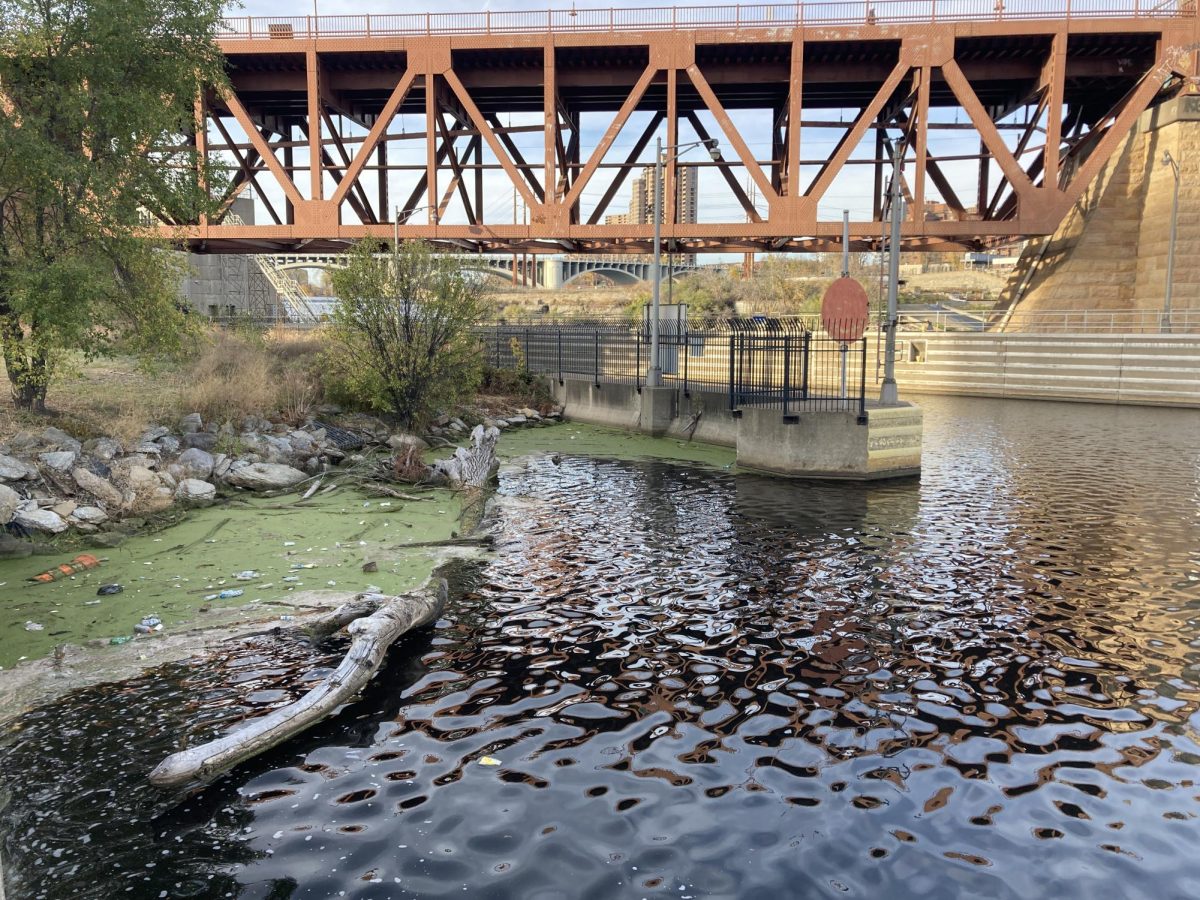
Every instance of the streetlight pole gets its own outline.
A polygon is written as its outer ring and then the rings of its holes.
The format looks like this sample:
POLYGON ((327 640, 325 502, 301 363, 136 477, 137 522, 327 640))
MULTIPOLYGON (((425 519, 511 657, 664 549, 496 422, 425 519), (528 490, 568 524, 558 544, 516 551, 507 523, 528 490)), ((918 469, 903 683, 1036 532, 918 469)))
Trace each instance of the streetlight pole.
POLYGON ((654 244, 652 264, 652 292, 650 369, 646 379, 649 387, 659 387, 662 382, 662 375, 660 359, 660 300, 661 278, 660 256, 661 244, 661 221, 662 195, 664 188, 662 181, 663 164, 663 149, 662 140, 660 136, 656 140, 653 211, 653 240, 654 244))
MULTIPOLYGON (((659 387, 662 383, 660 340, 661 252, 661 223, 664 194, 663 173, 664 151, 670 151, 673 157, 677 157, 684 151, 696 146, 706 145, 713 160, 719 160, 720 156, 716 139, 709 139, 663 148, 662 137, 657 137, 656 144, 654 177, 653 224, 652 288, 650 335, 650 365, 646 379, 647 387, 659 387)), ((675 198, 671 197, 672 208, 675 208, 675 198)))
POLYGON ((903 201, 900 188, 902 154, 901 143, 897 142, 894 154, 894 168, 891 189, 891 225, 889 245, 889 280, 888 289, 884 379, 881 387, 880 402, 884 405, 894 405, 898 403, 898 392, 895 376, 895 358, 898 309, 899 257, 901 222, 903 215, 903 201))
POLYGON ((1174 261, 1177 236, 1177 222, 1179 195, 1181 178, 1179 166, 1168 151, 1164 149, 1163 156, 1163 163, 1171 166, 1174 178, 1174 184, 1170 225, 1165 292, 1161 327, 1162 333, 1169 333, 1173 330, 1171 321, 1174 277, 1174 261))

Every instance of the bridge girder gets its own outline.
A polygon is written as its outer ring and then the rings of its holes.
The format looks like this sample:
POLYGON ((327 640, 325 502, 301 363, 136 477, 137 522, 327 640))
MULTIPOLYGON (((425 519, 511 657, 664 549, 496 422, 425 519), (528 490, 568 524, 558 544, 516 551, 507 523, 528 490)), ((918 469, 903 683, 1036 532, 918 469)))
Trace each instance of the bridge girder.
MULTIPOLYGON (((810 27, 798 24, 607 30, 366 36, 332 33, 322 26, 261 28, 221 41, 229 62, 230 88, 198 101, 195 146, 200 154, 232 157, 236 173, 225 203, 253 189, 273 220, 270 224, 228 224, 220 218, 161 226, 160 233, 200 252, 336 252, 359 239, 427 239, 447 249, 472 252, 645 254, 652 251, 652 225, 602 223, 613 189, 588 211, 583 199, 603 171, 619 182, 647 163, 637 153, 609 158, 619 136, 648 144, 631 119, 646 113, 676 141, 682 123, 721 140, 720 158, 688 163, 720 171, 737 201, 733 212, 716 221, 687 222, 667 207, 662 228, 664 247, 681 253, 840 250, 841 222, 819 218, 818 209, 835 183, 850 176, 873 185, 874 215, 850 223, 853 250, 879 250, 891 164, 887 150, 899 144, 906 159, 903 188, 911 203, 901 232, 904 250, 979 249, 1025 237, 1051 234, 1149 104, 1193 78, 1200 28, 1194 4, 1169 15, 1096 18, 1006 19, 1000 5, 994 20, 810 27), (524 198, 529 223, 486 221, 485 173, 504 178, 504 190, 524 198), (978 154, 939 155, 933 144, 942 131, 974 137, 978 154), (830 151, 805 159, 802 138, 810 127, 842 132, 830 151), (770 111, 770 134, 742 134, 730 114, 743 110, 770 111), (388 179, 398 172, 419 176, 393 223, 388 179), (610 120, 597 143, 584 148, 580 117, 600 115, 610 120), (968 162, 978 168, 969 194, 951 184, 948 171, 968 162), (423 165, 403 165, 395 160, 404 141, 425 146, 423 165), (517 141, 532 129, 543 131, 538 158, 525 158, 517 141), (424 131, 397 134, 391 126, 396 115, 423 117, 424 131), (506 114, 541 113, 545 127, 503 125, 506 114), (929 217, 924 201, 937 195, 948 210, 942 218, 929 217), (451 203, 466 211, 464 224, 444 221, 451 203), (850 121, 832 122, 830 110, 858 110, 850 121), (1029 122, 1005 120, 1021 109, 1035 110, 1029 122), (739 177, 744 176, 761 201, 756 206, 739 177), (946 121, 950 109, 966 121, 946 121)), ((679 176, 673 158, 664 173, 668 195, 679 176)))

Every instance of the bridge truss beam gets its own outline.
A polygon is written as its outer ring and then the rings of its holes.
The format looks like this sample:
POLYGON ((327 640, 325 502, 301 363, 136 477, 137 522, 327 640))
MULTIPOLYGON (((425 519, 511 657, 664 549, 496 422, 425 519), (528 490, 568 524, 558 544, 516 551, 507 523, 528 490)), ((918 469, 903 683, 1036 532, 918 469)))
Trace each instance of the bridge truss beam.
MULTIPOLYGON (((836 184, 872 185, 873 215, 850 223, 854 249, 880 248, 893 151, 902 155, 909 210, 901 232, 904 250, 979 249, 1052 232, 1148 106, 1194 81, 1200 23, 1193 5, 1166 17, 979 21, 892 25, 758 27, 365 37, 259 30, 265 36, 224 40, 231 84, 197 102, 196 151, 230 164, 232 179, 223 208, 243 191, 254 191, 271 222, 236 225, 224 218, 161 225, 159 232, 200 252, 333 252, 360 238, 424 238, 456 252, 648 253, 653 225, 605 223, 604 216, 622 184, 646 165, 651 136, 664 123, 668 138, 682 141, 680 127, 720 140, 721 156, 687 163, 720 172, 735 202, 722 216, 707 215, 702 197, 699 222, 686 222, 676 209, 665 209, 664 244, 676 252, 826 251, 840 246, 840 215, 818 216, 836 184), (522 198, 529 222, 487 220, 497 192, 522 198), (949 154, 936 148, 943 136, 972 137, 978 152, 949 154), (415 180, 400 210, 388 209, 389 182, 415 180), (748 110, 762 114, 763 133, 745 134, 734 119, 748 110), (839 134, 829 150, 804 152, 814 132, 839 134), (395 127, 396 116, 423 118, 423 129, 406 132, 395 127), (402 162, 404 147, 424 147, 422 163, 402 162), (945 213, 931 215, 924 202, 937 195, 945 213), (540 133, 539 157, 531 156, 527 136, 540 133), (446 213, 453 205, 466 215, 457 223, 446 213), (850 122, 831 117, 850 109, 850 122)), ((674 162, 665 173, 669 192, 678 175, 674 162)))

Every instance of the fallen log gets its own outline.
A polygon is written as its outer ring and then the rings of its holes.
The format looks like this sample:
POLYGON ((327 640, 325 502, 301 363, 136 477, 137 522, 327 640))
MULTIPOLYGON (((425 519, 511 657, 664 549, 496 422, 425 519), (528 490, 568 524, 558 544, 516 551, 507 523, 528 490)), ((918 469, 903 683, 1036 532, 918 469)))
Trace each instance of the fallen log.
POLYGON ((420 541, 394 545, 388 549, 395 550, 404 550, 422 548, 457 546, 482 546, 489 547, 494 545, 495 541, 494 535, 488 533, 461 537, 454 537, 440 540, 420 541))
MULTIPOLYGON (((149 775, 150 782, 161 787, 178 787, 195 780, 208 779, 287 740, 328 715, 367 684, 381 665, 388 647, 404 633, 435 620, 447 602, 447 584, 440 579, 432 585, 388 600, 371 615, 351 621, 347 628, 352 638, 351 646, 338 668, 297 701, 251 721, 227 735, 202 745, 175 753, 158 765, 149 775)), ((349 615, 351 610, 343 608, 333 614, 349 615)))

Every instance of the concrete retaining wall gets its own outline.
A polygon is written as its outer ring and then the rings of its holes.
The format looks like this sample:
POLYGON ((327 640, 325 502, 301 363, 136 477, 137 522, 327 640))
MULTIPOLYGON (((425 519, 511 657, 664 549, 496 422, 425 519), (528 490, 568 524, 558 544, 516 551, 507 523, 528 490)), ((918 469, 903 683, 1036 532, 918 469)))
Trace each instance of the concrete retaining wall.
POLYGON ((854 412, 801 411, 786 418, 778 408, 746 408, 731 412, 726 392, 694 391, 687 395, 675 387, 637 389, 633 384, 593 384, 590 379, 568 378, 561 384, 551 378, 550 385, 569 420, 608 426, 736 448, 739 466, 777 474, 802 477, 868 480, 915 475, 920 471, 922 410, 911 404, 890 408, 868 408, 865 424, 854 412))
MULTIPOLYGON (((897 379, 902 394, 908 392, 1188 407, 1200 407, 1200 335, 1066 335, 967 333, 900 333, 897 346, 897 379)), ((873 342, 869 350, 873 364, 876 352, 873 342)))

